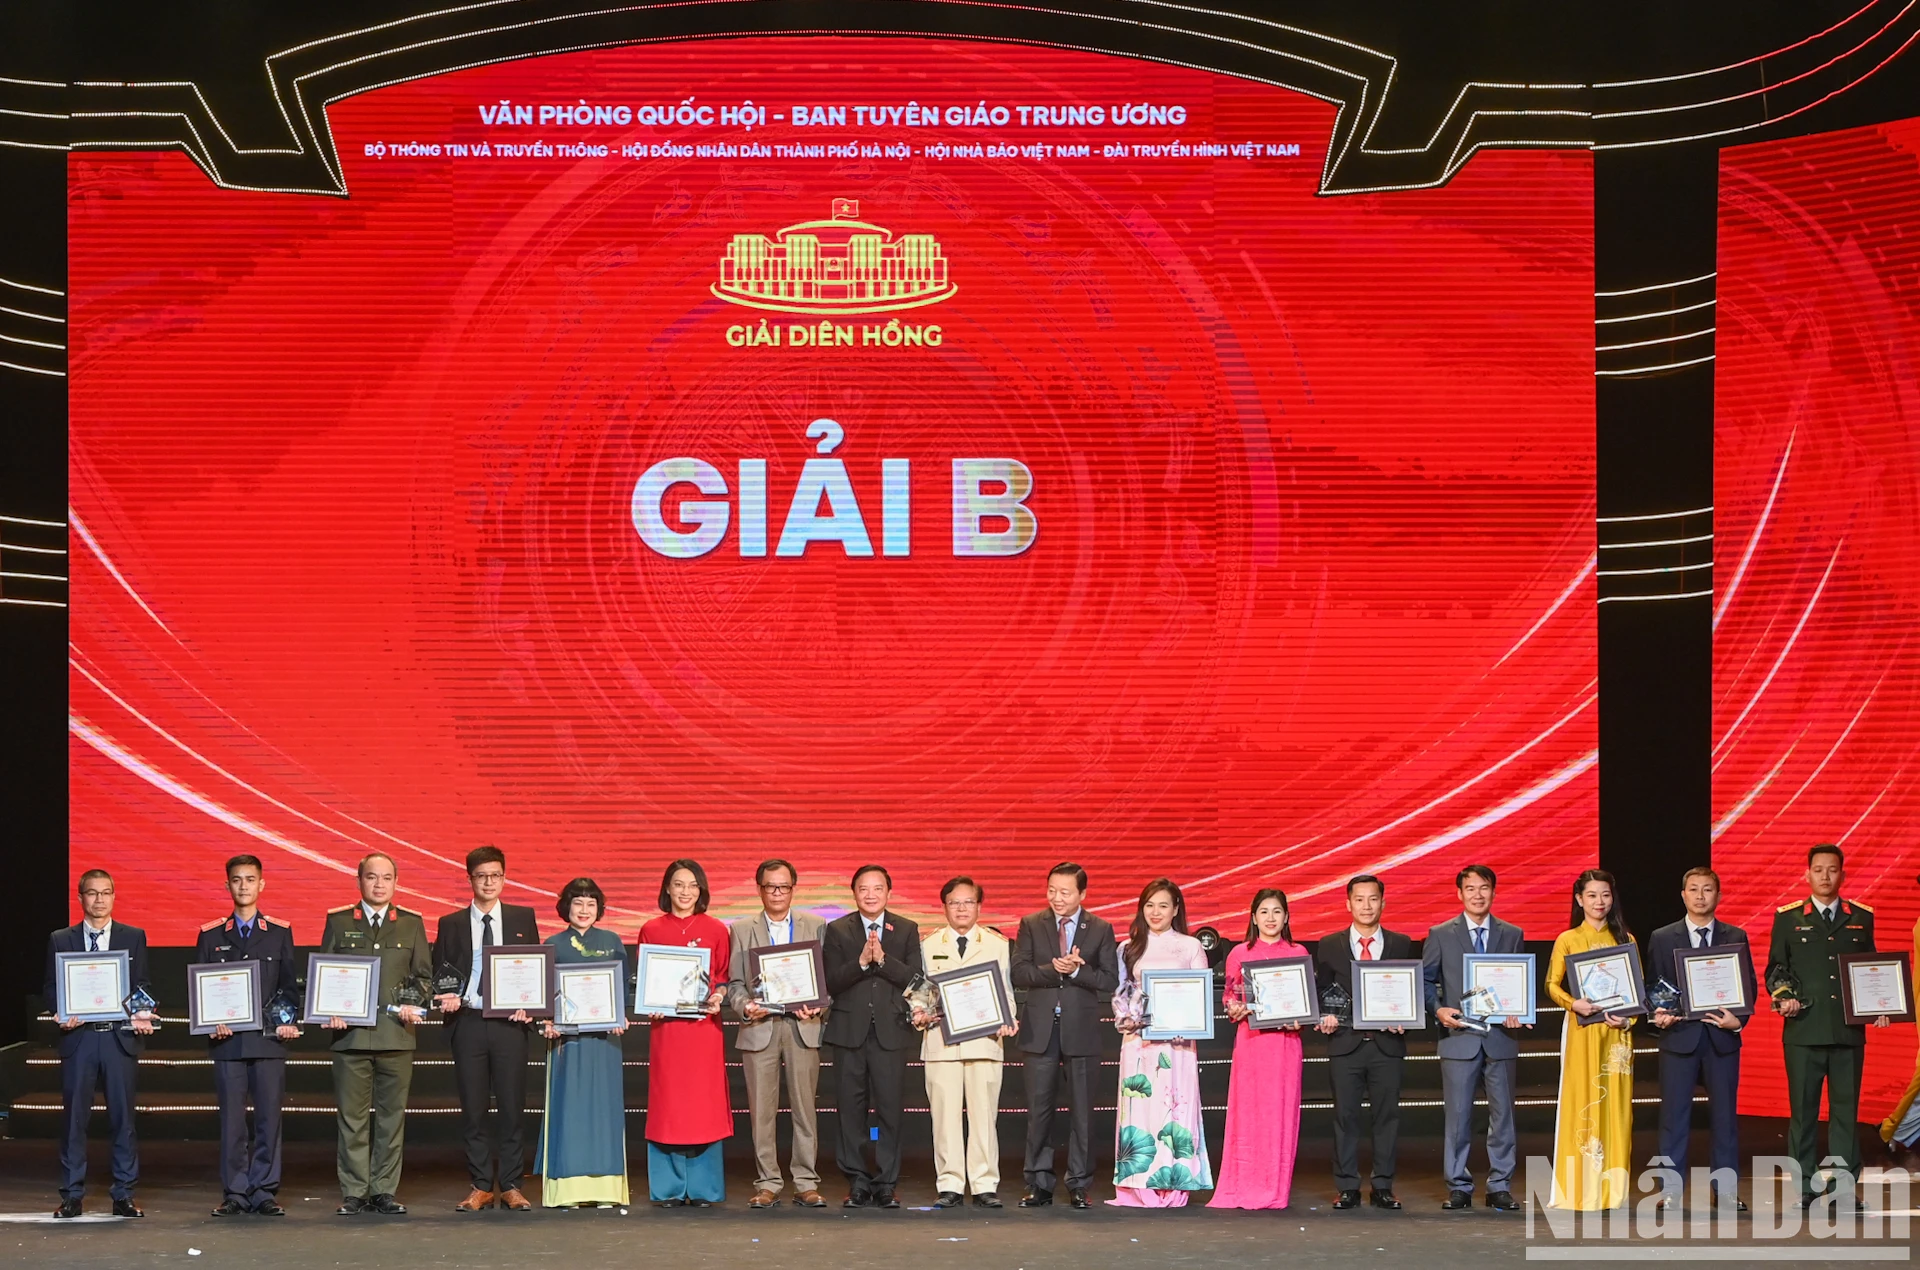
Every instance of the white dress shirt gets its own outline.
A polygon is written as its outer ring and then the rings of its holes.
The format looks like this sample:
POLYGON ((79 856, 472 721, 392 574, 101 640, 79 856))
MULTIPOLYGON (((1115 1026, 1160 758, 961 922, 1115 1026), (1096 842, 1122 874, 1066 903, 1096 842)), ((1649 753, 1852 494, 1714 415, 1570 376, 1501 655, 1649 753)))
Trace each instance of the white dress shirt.
POLYGON ((777 920, 763 912, 763 918, 767 931, 769 945, 778 946, 794 942, 794 925, 792 912, 790 908, 786 917, 777 920))
MULTIPOLYGON (((113 924, 110 920, 97 930, 97 942, 98 950, 105 951, 109 950, 111 930, 113 924)), ((96 932, 89 922, 82 921, 82 951, 91 951, 96 932)))
POLYGON ((480 992, 481 976, 481 954, 483 931, 482 921, 484 916, 491 916, 493 920, 493 941, 496 945, 504 942, 503 938, 501 905, 497 901, 490 913, 483 915, 476 900, 469 907, 472 954, 468 987, 464 999, 466 1005, 477 1009, 483 1006, 480 992))
POLYGON ((1704 931, 1706 945, 1712 945, 1716 924, 1713 919, 1709 919, 1704 925, 1696 924, 1690 915, 1686 919, 1689 947, 1697 948, 1702 946, 1700 932, 1704 931))
MULTIPOLYGON (((1367 937, 1371 942, 1365 959, 1376 960, 1383 960, 1384 927, 1376 929, 1367 937)), ((1350 943, 1353 959, 1357 961, 1363 959, 1361 942, 1362 936, 1355 927, 1350 926, 1349 931, 1350 943)))

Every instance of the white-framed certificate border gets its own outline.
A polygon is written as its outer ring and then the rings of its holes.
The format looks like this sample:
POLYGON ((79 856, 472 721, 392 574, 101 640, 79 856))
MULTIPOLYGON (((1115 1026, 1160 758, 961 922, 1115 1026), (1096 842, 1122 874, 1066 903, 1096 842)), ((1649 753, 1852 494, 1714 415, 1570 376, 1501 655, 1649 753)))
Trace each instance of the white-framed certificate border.
POLYGON ((309 956, 305 1007, 302 1023, 325 1024, 333 1017, 339 1017, 351 1027, 373 1027, 379 1022, 380 958, 376 955, 316 953, 309 956), (316 1012, 322 977, 328 967, 365 967, 368 972, 367 1008, 363 1013, 337 1016, 316 1012))
POLYGON ((234 962, 189 964, 187 971, 189 1035, 210 1035, 221 1025, 234 1033, 264 1031, 263 1014, 260 997, 260 973, 263 965, 258 960, 249 959, 234 962), (251 1007, 251 1015, 239 1020, 209 1020, 204 1017, 201 1006, 201 983, 203 978, 238 975, 248 979, 246 995, 251 1007))
POLYGON ((702 1005, 711 992, 711 949, 696 945, 662 945, 641 943, 637 947, 633 1008, 636 1016, 659 1015, 681 1019, 695 1019, 707 1017, 703 1008, 683 1009, 676 1003, 664 1008, 641 999, 649 978, 649 967, 656 960, 697 962, 701 975, 708 979, 708 988, 701 993, 702 1005))
POLYGON ((1852 967, 1863 964, 1898 964, 1906 1007, 1903 1012, 1884 1014, 1892 1022, 1911 1022, 1916 1020, 1913 981, 1909 954, 1904 952, 1840 954, 1837 958, 1845 1022, 1850 1025, 1871 1024, 1882 1015, 1878 1012, 1858 1013, 1854 1007, 1852 967))
POLYGON ((131 994, 131 970, 130 949, 114 949, 94 952, 65 952, 56 954, 56 1014, 62 1018, 76 1020, 81 1023, 124 1022, 129 1018, 123 1001, 131 994), (67 990, 69 966, 76 963, 114 964, 118 988, 110 1008, 76 1014, 70 1012, 67 990))
POLYGON ((551 1018, 553 1013, 553 980, 554 948, 545 944, 530 945, 488 945, 481 948, 480 995, 482 1016, 488 1018, 508 1018, 523 1009, 529 1019, 551 1018), (493 1004, 493 960, 502 956, 518 959, 536 959, 543 962, 539 980, 545 994, 544 1000, 536 1007, 521 1005, 497 1007, 493 1004))
POLYGON ((1213 974, 1212 969, 1150 968, 1141 972, 1141 1001, 1147 1012, 1147 1021, 1140 1034, 1145 1039, 1151 1041, 1208 1040, 1215 1036, 1214 1013, 1212 1002, 1213 974), (1153 995, 1158 985, 1177 982, 1199 982, 1206 1000, 1202 1026, 1196 1029, 1175 1029, 1158 1026, 1152 1020, 1152 1005, 1153 995))
POLYGON ((1352 1024, 1353 1030, 1381 1030, 1399 1028, 1410 1031, 1425 1029, 1424 964, 1418 959, 1354 961, 1352 1024), (1412 1006, 1412 1018, 1398 1017, 1384 1017, 1368 1009, 1369 980, 1404 977, 1411 977, 1408 991, 1412 1006))
POLYGON ((776 945, 756 945, 747 949, 747 980, 751 999, 771 1011, 784 1012, 807 1008, 825 1008, 829 1002, 824 985, 824 968, 821 940, 808 940, 776 945), (812 978, 816 996, 803 1000, 788 1000, 770 1003, 751 995, 753 985, 761 979, 761 962, 770 957, 783 957, 789 955, 804 955, 810 960, 812 978))
POLYGON ((1505 1023, 1533 1026, 1537 1021, 1536 957, 1531 953, 1465 953, 1462 974, 1463 994, 1473 992, 1480 986, 1476 974, 1476 967, 1483 965, 1495 965, 1522 968, 1525 985, 1525 1011, 1515 1011, 1493 1016, 1505 1023))
POLYGON ((615 959, 555 964, 553 982, 554 1021, 560 1027, 577 1033, 607 1032, 627 1025, 622 961, 615 959), (588 978, 597 976, 610 976, 615 1017, 609 1021, 578 1023, 563 1018, 562 1003, 566 997, 565 984, 571 978, 588 978))
POLYGON ((1607 1016, 1626 1017, 1645 1015, 1649 1013, 1645 998, 1645 976, 1637 944, 1630 940, 1622 944, 1608 945, 1570 954, 1565 960, 1566 989, 1575 999, 1583 998, 1579 969, 1590 963, 1624 957, 1628 966, 1628 973, 1623 987, 1629 998, 1624 1004, 1604 1007, 1584 1017, 1570 1011, 1583 1027, 1603 1023, 1607 1016))
POLYGON ((1319 1022, 1320 1014, 1315 966, 1311 954, 1241 961, 1239 969, 1242 978, 1241 999, 1250 1011, 1245 1021, 1252 1031, 1279 1030, 1291 1025, 1314 1024, 1319 1022), (1262 1016, 1254 1011, 1255 995, 1252 981, 1257 974, 1285 974, 1296 972, 1303 976, 1307 1011, 1300 1015, 1279 1014, 1262 1016))
POLYGON ((979 1038, 995 1036, 1001 1029, 1012 1025, 1013 1015, 1009 986, 997 959, 976 965, 945 972, 931 977, 929 981, 939 994, 941 1010, 940 1025, 942 1040, 945 1045, 954 1046, 979 1038), (947 1010, 946 989, 949 985, 986 977, 991 980, 993 997, 999 1012, 995 1021, 957 1030, 952 1027, 947 1010))
POLYGON ((1676 977, 1681 995, 1682 1013, 1687 1020, 1701 1020, 1724 1009, 1736 1017, 1751 1016, 1755 1011, 1755 1003, 1748 985, 1755 982, 1750 949, 1745 942, 1697 947, 1677 948, 1674 953, 1676 977), (1722 958, 1730 954, 1737 957, 1736 976, 1743 998, 1742 1002, 1736 1006, 1694 1005, 1690 992, 1687 963, 1697 960, 1722 958))

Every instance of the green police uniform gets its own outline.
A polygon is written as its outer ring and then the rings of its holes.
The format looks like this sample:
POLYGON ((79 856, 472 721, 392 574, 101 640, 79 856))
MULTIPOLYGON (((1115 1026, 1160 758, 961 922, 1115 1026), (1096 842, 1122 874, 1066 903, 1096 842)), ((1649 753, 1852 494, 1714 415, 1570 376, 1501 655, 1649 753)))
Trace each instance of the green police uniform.
POLYGON ((364 903, 331 910, 327 918, 321 952, 380 957, 380 1016, 375 1026, 348 1028, 333 1045, 333 1068, 338 1110, 337 1170, 343 1196, 366 1198, 397 1193, 401 1173, 405 1117, 415 1043, 414 1031, 386 1009, 403 983, 412 982, 424 995, 431 970, 430 946, 422 916, 391 904, 377 927, 371 923, 364 903))
POLYGON ((1865 1027, 1846 1024, 1837 959, 1841 954, 1875 951, 1873 909, 1855 900, 1835 899, 1830 921, 1811 898, 1779 907, 1773 924, 1767 974, 1783 966, 1797 978, 1802 1007, 1797 1015, 1784 1020, 1783 1045, 1790 1098, 1789 1153, 1801 1164, 1803 1193, 1810 1192, 1819 1162, 1814 1143, 1824 1083, 1829 1107, 1828 1154, 1839 1158, 1856 1177, 1861 1166, 1857 1136, 1857 1111, 1865 1044, 1865 1027))

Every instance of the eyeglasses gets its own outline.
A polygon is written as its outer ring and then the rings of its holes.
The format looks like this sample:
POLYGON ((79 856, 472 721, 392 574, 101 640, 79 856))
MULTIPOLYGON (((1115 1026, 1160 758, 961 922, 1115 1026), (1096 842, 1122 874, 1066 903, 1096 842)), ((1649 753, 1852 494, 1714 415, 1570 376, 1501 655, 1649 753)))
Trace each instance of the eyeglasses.
POLYGON ((950 899, 944 903, 949 907, 977 907, 981 901, 974 899, 950 899))
POLYGON ((111 889, 100 890, 96 889, 88 889, 80 892, 82 898, 87 899, 99 899, 112 897, 115 892, 111 889))
POLYGON ((763 884, 758 889, 771 894, 779 894, 790 893, 795 889, 793 885, 763 884))
POLYGON ((477 872, 470 875, 471 879, 476 882, 484 882, 499 883, 504 882, 505 876, 504 872, 477 872))

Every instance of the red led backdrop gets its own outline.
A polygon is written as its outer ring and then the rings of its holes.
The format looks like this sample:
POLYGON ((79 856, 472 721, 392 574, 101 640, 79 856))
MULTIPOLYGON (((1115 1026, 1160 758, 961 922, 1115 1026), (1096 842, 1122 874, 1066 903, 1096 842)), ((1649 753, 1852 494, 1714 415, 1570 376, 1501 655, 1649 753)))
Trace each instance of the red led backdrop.
MULTIPOLYGON (((1920 120, 1726 150, 1720 184, 1715 466, 1716 548, 1714 615, 1713 858, 1728 887, 1722 913, 1764 947, 1776 906, 1804 897, 1805 852, 1815 842, 1838 842, 1847 854, 1847 894, 1873 905, 1881 949, 1911 949, 1920 858, 1920 402, 1920 120)), ((1860 1113, 1869 1124, 1886 1114, 1912 1070, 1913 1028, 1901 1026, 1871 1036, 1860 1113)), ((1784 1115, 1786 1099, 1777 1017, 1758 1016, 1743 1075, 1742 1110, 1784 1115)))
MULTIPOLYGON (((1349 873, 1387 874, 1390 925, 1417 929, 1451 911, 1454 870, 1476 858, 1501 870, 1504 912, 1546 938, 1564 922, 1566 884, 1597 852, 1591 161, 1578 152, 1483 153, 1443 189, 1316 197, 1333 107, 1272 86, 1096 55, 956 42, 820 38, 693 43, 551 57, 390 87, 331 108, 350 198, 221 191, 180 155, 76 155, 71 170, 73 616, 71 864, 114 869, 125 914, 174 944, 222 907, 218 862, 247 849, 268 861, 268 907, 312 934, 323 909, 352 899, 351 861, 373 847, 395 855, 408 901, 434 911, 463 901, 460 855, 482 841, 506 847, 522 899, 589 872, 607 888, 623 931, 650 912, 669 857, 703 859, 725 913, 751 903, 751 865, 768 854, 798 861, 807 903, 841 904, 850 868, 871 858, 893 866, 899 907, 924 914, 956 870, 982 880, 996 922, 1037 905, 1047 864, 1079 859, 1109 914, 1162 872, 1187 885, 1193 917, 1236 922, 1256 886, 1286 887, 1302 934, 1333 926, 1349 873), (953 460, 1011 459, 1032 474, 1033 543, 1017 555, 956 555, 953 460), (729 520, 712 551, 677 559, 644 543, 632 513, 641 475, 674 457, 711 463, 725 494, 666 489, 662 532, 729 520), (794 315, 715 291, 728 253, 829 312, 794 315), (851 531, 855 507, 870 556, 828 540, 782 555, 783 535, 851 531), (739 482, 765 460, 765 555, 739 482), (877 277, 882 302, 928 301, 878 313, 840 297, 877 277), (825 417, 845 434, 829 455, 804 433, 825 417), (882 461, 905 459, 907 478, 883 490, 882 461)), ((964 520, 1005 535, 1012 517, 964 520)))

